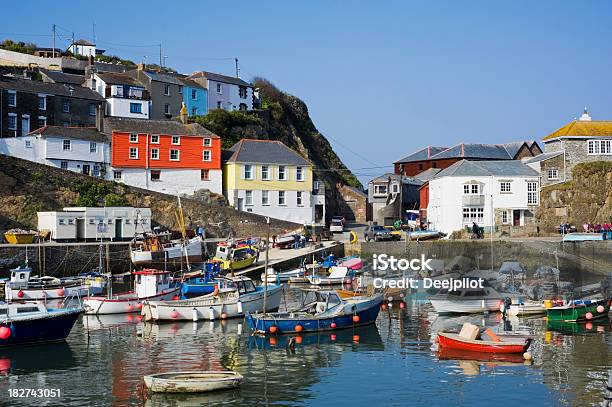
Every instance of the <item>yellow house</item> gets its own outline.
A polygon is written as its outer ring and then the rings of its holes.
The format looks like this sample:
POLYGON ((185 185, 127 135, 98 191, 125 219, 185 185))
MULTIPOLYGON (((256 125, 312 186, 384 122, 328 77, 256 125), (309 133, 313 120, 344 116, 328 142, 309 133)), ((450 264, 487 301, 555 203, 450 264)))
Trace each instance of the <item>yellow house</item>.
POLYGON ((311 224, 324 216, 324 195, 318 194, 319 188, 313 189, 313 164, 308 160, 279 141, 244 139, 234 145, 229 151, 232 155, 224 163, 223 174, 224 180, 223 185, 224 193, 230 204, 240 211, 245 211, 303 224, 311 224), (315 213, 323 215, 315 216, 315 213))

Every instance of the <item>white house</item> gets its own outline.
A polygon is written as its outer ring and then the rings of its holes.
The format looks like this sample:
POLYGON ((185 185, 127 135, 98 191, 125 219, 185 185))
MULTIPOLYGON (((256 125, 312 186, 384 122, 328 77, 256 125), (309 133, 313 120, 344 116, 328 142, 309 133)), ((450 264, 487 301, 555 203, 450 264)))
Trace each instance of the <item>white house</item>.
POLYGON ((106 116, 133 118, 138 119, 150 119, 151 102, 149 94, 144 85, 136 79, 121 73, 103 72, 105 73, 94 73, 91 80, 91 88, 97 92, 106 99, 106 116))
POLYGON ((472 161, 462 160, 441 171, 429 181, 429 203, 427 208, 428 220, 430 227, 445 233, 450 233, 470 227, 475 222, 489 232, 493 226, 496 233, 521 234, 532 233, 536 230, 534 212, 539 203, 539 173, 522 162, 515 160, 493 161, 472 161))
POLYGON ((45 126, 25 136, 18 137, 0 138, 0 154, 11 156, 59 168, 97 177, 105 178, 110 162, 110 141, 95 128, 77 127, 45 126))
MULTIPOLYGON (((83 39, 79 39, 72 44, 69 48, 70 52, 74 55, 79 55, 87 57, 91 56, 95 57, 97 53, 96 48, 96 45, 88 41, 83 39)), ((104 51, 100 50, 98 53, 102 53, 104 51)))
POLYGON ((233 77, 204 71, 200 71, 193 74, 188 77, 208 90, 208 110, 218 109, 231 110, 253 110, 253 103, 254 89, 252 85, 238 77, 233 77))
POLYGON ((49 231, 51 240, 102 240, 106 239, 119 240, 132 238, 137 233, 151 232, 151 208, 119 207, 67 207, 60 211, 38 212, 38 231, 49 231))

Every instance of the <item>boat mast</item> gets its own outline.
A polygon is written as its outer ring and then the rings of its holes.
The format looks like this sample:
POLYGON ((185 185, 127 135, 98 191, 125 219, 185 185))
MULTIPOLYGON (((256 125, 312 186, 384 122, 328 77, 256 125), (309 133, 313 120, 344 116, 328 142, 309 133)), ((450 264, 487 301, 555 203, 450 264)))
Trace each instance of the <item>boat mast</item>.
POLYGON ((264 288, 263 311, 265 315, 267 308, 267 293, 268 287, 267 283, 268 279, 268 274, 269 250, 270 228, 270 218, 266 216, 267 230, 266 245, 266 249, 264 267, 264 288))
POLYGON ((184 217, 180 196, 181 195, 177 195, 178 200, 179 212, 177 219, 181 230, 182 238, 182 244, 186 262, 188 272, 191 271, 191 268, 188 257, 188 252, 186 244, 187 239, 186 238, 186 233, 184 217))

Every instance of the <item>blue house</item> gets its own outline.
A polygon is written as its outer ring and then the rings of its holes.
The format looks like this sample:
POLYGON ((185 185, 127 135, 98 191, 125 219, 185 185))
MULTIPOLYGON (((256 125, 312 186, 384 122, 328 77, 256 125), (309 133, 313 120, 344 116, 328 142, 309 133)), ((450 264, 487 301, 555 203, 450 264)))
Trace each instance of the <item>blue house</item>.
POLYGON ((205 115, 208 113, 208 90, 201 85, 190 79, 182 78, 181 81, 183 83, 182 92, 182 97, 188 112, 188 116, 205 115))

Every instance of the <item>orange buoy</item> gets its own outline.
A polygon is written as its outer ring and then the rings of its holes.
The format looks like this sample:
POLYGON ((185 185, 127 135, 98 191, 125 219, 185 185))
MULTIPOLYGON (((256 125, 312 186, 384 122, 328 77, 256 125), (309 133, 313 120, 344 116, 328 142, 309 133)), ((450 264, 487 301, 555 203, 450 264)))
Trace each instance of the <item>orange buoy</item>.
POLYGON ((386 310, 387 308, 387 307, 386 303, 382 303, 381 305, 381 309, 386 310))
POLYGON ((335 322, 332 322, 330 325, 331 328, 334 329, 338 326, 337 325, 335 322))
POLYGON ((297 332, 301 332, 303 331, 303 327, 302 326, 298 324, 298 325, 295 326, 294 330, 297 332))
POLYGON ((269 328, 269 332, 272 333, 276 333, 278 330, 277 326, 272 326, 269 328))
POLYGON ((352 318, 352 320, 354 323, 358 323, 360 321, 360 317, 358 315, 354 315, 352 318))
POLYGON ((61 289, 56 290, 56 293, 59 295, 57 296, 63 297, 65 294, 65 290, 63 288, 59 288, 61 289))
POLYGON ((213 295, 216 296, 218 295, 219 291, 219 289, 218 285, 215 285, 213 292, 213 295))
POLYGON ((8 339, 11 335, 11 331, 10 328, 6 326, 2 326, 1 328, 0 326, 0 339, 4 340, 8 339))
POLYGON ((137 303, 136 307, 138 308, 136 309, 142 309, 142 303, 138 302, 140 303, 137 303))
POLYGON ((128 312, 129 312, 133 311, 134 307, 133 305, 129 304, 128 304, 127 308, 128 312))
POLYGON ((172 300, 176 300, 175 301, 180 299, 181 298, 177 295, 176 295, 172 297, 172 300))
POLYGON ((406 304, 404 303, 406 302, 401 301, 399 305, 401 309, 404 309, 406 304))

